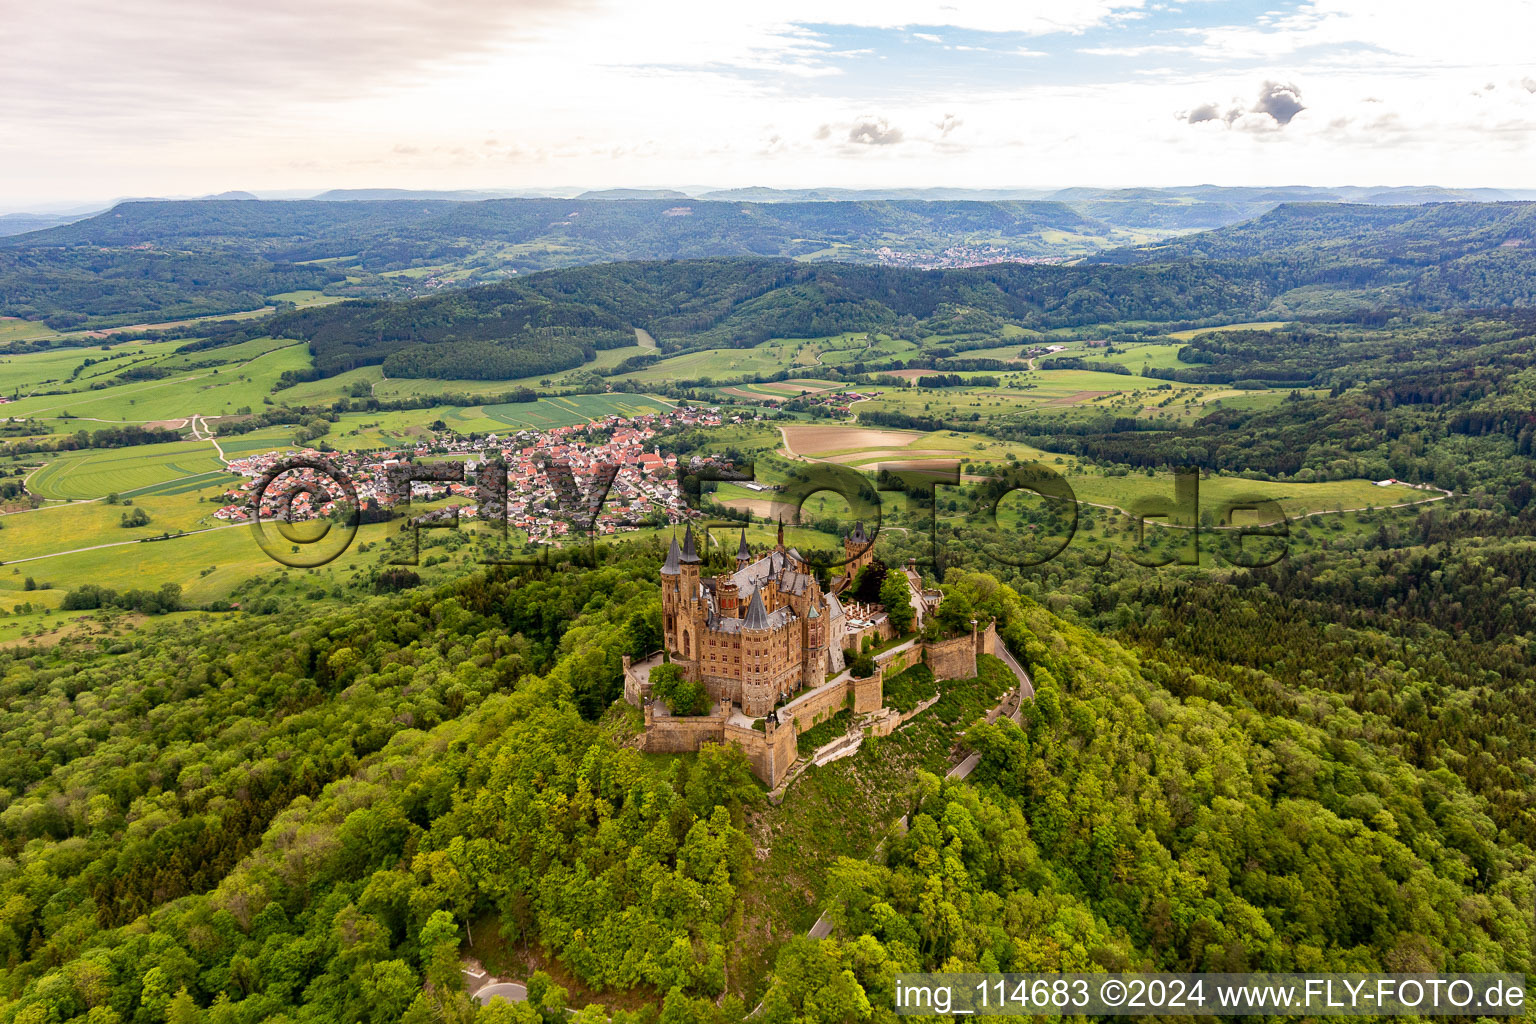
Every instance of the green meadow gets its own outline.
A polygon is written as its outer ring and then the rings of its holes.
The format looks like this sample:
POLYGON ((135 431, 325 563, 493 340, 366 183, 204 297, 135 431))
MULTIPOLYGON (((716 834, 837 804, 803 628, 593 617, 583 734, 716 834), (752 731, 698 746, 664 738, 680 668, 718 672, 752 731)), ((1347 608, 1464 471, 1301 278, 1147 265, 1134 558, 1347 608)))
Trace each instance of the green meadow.
POLYGON ((210 474, 226 475, 212 443, 208 441, 184 441, 111 449, 68 452, 54 457, 27 479, 28 489, 45 498, 80 499, 97 498, 112 493, 130 497, 137 490, 168 484, 183 484, 194 478, 210 474))
POLYGON ((9 317, 0 317, 0 345, 16 341, 50 340, 59 337, 58 333, 41 322, 9 317))
POLYGON ((308 369, 312 361, 303 345, 291 342, 286 345, 269 349, 241 361, 208 368, 171 370, 171 375, 160 379, 121 383, 71 394, 33 396, 6 405, 6 415, 35 417, 53 421, 77 419, 107 423, 142 423, 183 419, 192 415, 207 416, 234 415, 239 409, 260 407, 284 371, 308 369))

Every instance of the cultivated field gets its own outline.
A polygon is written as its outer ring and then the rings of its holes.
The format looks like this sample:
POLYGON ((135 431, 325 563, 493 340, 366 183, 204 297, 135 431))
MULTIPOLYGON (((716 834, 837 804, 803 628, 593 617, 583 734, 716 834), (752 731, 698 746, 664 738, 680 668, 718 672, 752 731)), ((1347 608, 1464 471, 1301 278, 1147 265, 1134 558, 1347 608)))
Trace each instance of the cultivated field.
POLYGON ((811 424, 788 424, 780 428, 786 449, 793 455, 816 456, 865 448, 903 447, 924 435, 917 432, 864 428, 845 425, 811 424))
POLYGON ((111 493, 129 496, 140 490, 165 485, 189 485, 200 479, 229 478, 210 441, 185 441, 114 449, 71 452, 54 457, 27 479, 28 489, 45 498, 84 499, 101 497, 111 493))

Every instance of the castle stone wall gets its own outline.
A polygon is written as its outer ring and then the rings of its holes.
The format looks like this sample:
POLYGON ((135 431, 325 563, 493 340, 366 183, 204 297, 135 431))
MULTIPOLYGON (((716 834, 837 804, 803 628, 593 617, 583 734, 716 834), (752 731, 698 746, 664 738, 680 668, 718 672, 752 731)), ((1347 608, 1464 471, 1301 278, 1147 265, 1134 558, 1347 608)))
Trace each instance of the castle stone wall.
POLYGON ((876 655, 876 661, 883 671, 884 675, 893 677, 911 667, 922 662, 925 648, 925 644, 919 643, 904 650, 897 649, 876 655))
POLYGON ((726 718, 718 705, 708 716, 656 716, 654 705, 646 705, 645 710, 645 750, 649 752, 668 753, 696 752, 705 742, 719 742, 723 737, 726 718))
POLYGON ((747 757, 756 776, 772 789, 787 774, 797 755, 796 730, 788 726, 774 727, 772 735, 751 728, 732 724, 719 706, 708 716, 656 716, 653 705, 646 705, 644 751, 652 753, 675 753, 696 752, 709 743, 729 743, 741 749, 747 757))
POLYGON ((838 680, 806 692, 780 709, 780 719, 784 718, 786 712, 793 717, 793 729, 796 734, 802 733, 834 715, 844 707, 849 695, 849 688, 846 680, 838 680))
POLYGON ((723 729, 723 740, 742 749, 752 766, 755 775, 771 789, 777 785, 788 772, 797 755, 796 734, 794 729, 788 726, 774 727, 772 734, 726 722, 723 729))
POLYGON ((958 637, 926 645, 926 661, 938 679, 968 679, 977 676, 976 653, 978 643, 972 635, 958 637))
POLYGON ((856 714, 869 714, 879 710, 883 705, 883 670, 878 666, 873 675, 864 679, 850 678, 847 685, 853 696, 853 709, 856 714))

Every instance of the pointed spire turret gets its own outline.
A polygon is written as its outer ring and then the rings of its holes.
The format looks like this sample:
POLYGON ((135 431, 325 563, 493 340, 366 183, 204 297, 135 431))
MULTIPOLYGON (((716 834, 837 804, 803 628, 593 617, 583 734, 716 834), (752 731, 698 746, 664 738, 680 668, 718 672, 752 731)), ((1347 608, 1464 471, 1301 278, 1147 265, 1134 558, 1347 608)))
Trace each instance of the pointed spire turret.
POLYGON ((761 588, 754 591, 743 622, 743 628, 747 630, 767 630, 769 626, 767 612, 762 599, 761 588))
POLYGON ((781 549, 785 546, 784 525, 783 520, 781 517, 778 522, 777 535, 777 546, 781 549))
POLYGON ((667 556, 661 571, 662 575, 680 575, 680 551, 675 533, 672 538, 667 556))
POLYGON ((686 529, 684 541, 680 556, 680 563, 699 563, 700 559, 696 549, 693 531, 690 524, 686 529))
POLYGON ((738 560, 750 560, 750 552, 744 528, 742 528, 740 536, 740 541, 737 554, 738 560))

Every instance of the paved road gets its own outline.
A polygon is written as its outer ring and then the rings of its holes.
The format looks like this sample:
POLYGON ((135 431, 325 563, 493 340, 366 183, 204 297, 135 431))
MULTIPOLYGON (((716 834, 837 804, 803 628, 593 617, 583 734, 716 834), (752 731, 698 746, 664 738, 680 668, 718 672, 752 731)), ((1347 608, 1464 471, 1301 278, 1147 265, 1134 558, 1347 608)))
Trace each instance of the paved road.
POLYGON ((947 778, 964 779, 974 770, 981 758, 980 752, 971 754, 947 773, 947 778))
POLYGON ((499 982, 485 987, 475 992, 473 998, 482 1005, 488 1005, 492 999, 499 997, 512 1002, 521 1002, 527 1000, 527 991, 525 985, 515 982, 499 982))
POLYGON ((1019 683, 1022 695, 1033 699, 1034 693, 1032 682, 1027 672, 1018 662, 1004 644, 999 643, 997 648, 1000 652, 999 657, 1010 669, 1015 675, 1019 683))

